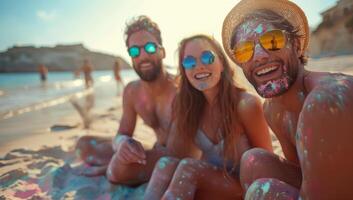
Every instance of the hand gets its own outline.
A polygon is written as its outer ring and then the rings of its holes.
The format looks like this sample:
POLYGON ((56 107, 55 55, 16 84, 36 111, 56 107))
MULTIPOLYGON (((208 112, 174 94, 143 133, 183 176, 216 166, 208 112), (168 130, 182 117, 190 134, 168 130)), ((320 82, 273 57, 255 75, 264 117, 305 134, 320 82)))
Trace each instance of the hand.
POLYGON ((146 163, 146 158, 145 151, 141 143, 137 141, 130 137, 126 136, 127 137, 120 141, 117 147, 116 151, 119 162, 126 164, 133 163, 137 163, 145 165, 146 163))

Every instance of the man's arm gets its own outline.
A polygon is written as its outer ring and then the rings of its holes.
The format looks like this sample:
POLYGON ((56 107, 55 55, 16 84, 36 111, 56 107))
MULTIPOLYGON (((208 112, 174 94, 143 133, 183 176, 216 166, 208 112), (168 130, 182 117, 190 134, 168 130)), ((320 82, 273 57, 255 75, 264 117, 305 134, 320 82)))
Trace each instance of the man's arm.
POLYGON ((246 134, 253 147, 259 147, 267 150, 273 153, 273 150, 268 126, 265 120, 261 101, 256 97, 248 93, 241 93, 241 99, 238 105, 238 113, 246 132, 246 134))
POLYGON ((132 136, 136 125, 137 115, 136 111, 134 107, 134 96, 136 96, 136 81, 128 84, 124 90, 123 97, 123 112, 119 127, 118 132, 113 142, 113 147, 114 151, 118 153, 120 160, 124 163, 138 162, 139 163, 145 163, 145 154, 144 149, 141 143, 133 139, 132 136))
POLYGON ((351 186, 353 185, 353 159, 352 155, 353 149, 353 81, 349 82, 340 85, 336 84, 330 84, 314 88, 305 100, 298 122, 296 144, 302 170, 303 174, 303 183, 301 189, 301 196, 305 199, 343 199, 351 197, 353 193, 351 186))
POLYGON ((282 123, 278 121, 278 117, 276 115, 278 114, 277 110, 274 110, 274 109, 269 102, 265 101, 264 106, 264 112, 266 120, 269 126, 278 139, 282 149, 284 155, 286 159, 294 164, 298 164, 298 158, 297 158, 295 145, 291 142, 287 135, 280 129, 280 125, 278 124, 282 123))

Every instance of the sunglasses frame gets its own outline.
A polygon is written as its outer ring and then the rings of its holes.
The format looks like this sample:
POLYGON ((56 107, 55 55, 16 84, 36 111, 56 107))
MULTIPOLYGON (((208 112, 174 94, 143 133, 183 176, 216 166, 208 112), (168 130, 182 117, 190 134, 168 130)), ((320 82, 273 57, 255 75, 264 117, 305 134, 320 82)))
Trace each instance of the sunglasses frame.
POLYGON ((147 42, 143 45, 134 45, 130 47, 127 49, 128 53, 131 58, 136 58, 140 56, 141 54, 141 50, 143 47, 144 51, 148 54, 152 54, 151 55, 156 53, 157 52, 157 48, 159 48, 162 46, 154 42, 147 42), (146 46, 150 44, 153 44, 154 48, 155 46, 155 51, 153 52, 149 52, 145 49, 147 49, 146 46), (136 56, 132 56, 130 52, 131 51, 129 50, 133 48, 137 48, 138 50, 138 54, 136 56))
POLYGON ((254 40, 248 40, 241 42, 252 42, 253 45, 252 50, 252 54, 250 58, 247 61, 243 62, 239 62, 237 58, 235 56, 235 52, 236 44, 232 50, 233 51, 233 55, 232 55, 236 62, 236 63, 241 64, 247 63, 248 62, 253 59, 255 51, 256 44, 260 44, 261 48, 265 50, 265 51, 269 53, 272 52, 278 51, 282 49, 287 45, 288 40, 289 36, 288 38, 289 33, 287 31, 279 29, 274 29, 263 33, 254 40), (282 48, 275 50, 270 50, 266 49, 260 41, 260 39, 263 35, 267 33, 272 32, 273 31, 279 31, 283 34, 285 39, 284 46, 282 48))
MULTIPOLYGON (((204 50, 206 51, 203 51, 199 57, 198 57, 202 64, 207 65, 213 64, 215 59, 215 55, 213 51, 209 50, 204 50), (206 53, 210 53, 212 56, 212 62, 207 63, 203 62, 202 56, 206 54, 206 53)), ((197 58, 193 57, 195 56, 187 55, 189 56, 184 57, 181 64, 182 66, 185 70, 190 70, 196 67, 197 62, 197 58), (190 67, 185 67, 184 62, 187 58, 191 58, 194 59, 195 63, 195 65, 190 67)))

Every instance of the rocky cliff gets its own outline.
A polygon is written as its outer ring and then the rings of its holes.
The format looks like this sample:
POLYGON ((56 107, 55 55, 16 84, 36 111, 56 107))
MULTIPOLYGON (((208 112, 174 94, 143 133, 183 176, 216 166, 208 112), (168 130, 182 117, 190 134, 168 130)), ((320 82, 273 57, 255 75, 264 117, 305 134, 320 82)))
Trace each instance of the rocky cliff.
POLYGON ((95 70, 105 70, 112 69, 114 63, 117 59, 122 69, 130 68, 129 64, 125 60, 120 57, 116 57, 111 55, 95 52, 90 51, 81 44, 75 45, 58 45, 54 47, 39 47, 39 48, 31 46, 15 47, 10 48, 5 52, 0 53, 0 72, 30 72, 37 71, 38 64, 43 64, 48 67, 49 71, 74 71, 82 66, 84 58, 86 58, 90 60, 95 70))
POLYGON ((310 38, 309 49, 309 53, 311 57, 316 57, 331 56, 340 55, 353 54, 353 12, 345 14, 346 15, 336 19, 328 21, 324 21, 318 26, 316 30, 313 31, 310 38))

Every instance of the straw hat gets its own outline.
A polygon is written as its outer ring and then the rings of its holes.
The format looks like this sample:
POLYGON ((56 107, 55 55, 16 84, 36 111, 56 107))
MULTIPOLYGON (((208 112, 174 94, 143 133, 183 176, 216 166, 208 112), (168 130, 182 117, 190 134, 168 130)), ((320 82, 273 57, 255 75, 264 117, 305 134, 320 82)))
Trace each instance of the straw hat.
POLYGON ((304 36, 300 39, 301 41, 301 55, 305 52, 307 48, 309 40, 309 28, 308 24, 307 19, 302 9, 292 2, 288 0, 241 0, 228 14, 225 19, 223 23, 222 34, 222 40, 224 48, 229 57, 233 60, 233 51, 230 46, 233 33, 234 29, 241 23, 243 22, 244 17, 258 9, 263 9, 270 10, 282 16, 287 20, 295 27, 299 29, 298 34, 304 36))

